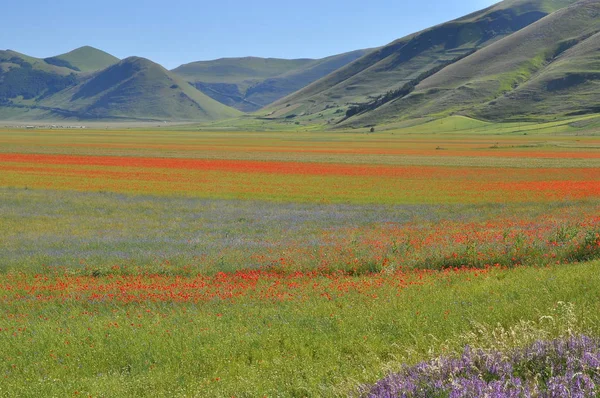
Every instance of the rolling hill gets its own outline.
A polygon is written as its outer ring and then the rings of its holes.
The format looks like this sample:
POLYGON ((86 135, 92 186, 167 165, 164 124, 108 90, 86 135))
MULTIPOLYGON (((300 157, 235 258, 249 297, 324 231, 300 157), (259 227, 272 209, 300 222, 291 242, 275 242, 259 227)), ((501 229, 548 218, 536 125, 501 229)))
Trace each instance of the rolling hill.
MULTIPOLYGON (((17 92, 9 92, 4 96, 0 116, 13 119, 43 119, 72 118, 86 120, 94 119, 135 120, 188 120, 207 121, 238 116, 240 112, 219 103, 206 96, 178 77, 172 74, 161 66, 143 58, 130 57, 93 74, 78 74, 69 68, 52 65, 58 72, 45 72, 35 69, 31 66, 8 66, 6 75, 10 76, 18 71, 44 73, 38 80, 30 79, 34 82, 40 82, 39 86, 31 84, 35 89, 29 93, 17 92), (69 75, 59 75, 66 70, 71 71, 69 75), (53 78, 59 82, 49 86, 53 78)), ((22 88, 27 79, 16 79, 15 85, 22 88)), ((4 91, 11 86, 4 80, 0 86, 4 91)), ((13 62, 22 62, 9 58, 13 62)))
POLYGON ((120 61, 119 59, 105 52, 89 46, 84 46, 64 54, 52 57, 46 58, 43 60, 47 63, 68 68, 75 71, 90 72, 102 70, 120 61))
MULTIPOLYGON (((272 118, 299 118, 303 121, 320 122, 339 120, 351 104, 369 102, 389 91, 398 90, 410 83, 421 79, 443 67, 468 57, 474 52, 510 36, 555 11, 575 2, 575 0, 506 0, 495 5, 453 21, 433 27, 397 40, 353 62, 323 78, 267 107, 260 115, 272 118)), ((472 71, 463 71, 467 74, 472 71)))
POLYGON ((211 61, 202 61, 183 65, 171 71, 188 81, 207 95, 220 102, 246 112, 255 111, 277 100, 302 88, 368 53, 371 50, 358 50, 321 59, 303 59, 287 60, 283 59, 250 57, 242 58, 227 58, 211 61))
POLYGON ((600 35, 600 2, 593 0, 581 0, 550 15, 513 34, 486 47, 440 70, 416 84, 414 91, 350 118, 344 125, 354 125, 379 123, 400 118, 416 118, 424 116, 443 116, 453 114, 460 114, 489 120, 530 119, 570 115, 600 111, 597 101, 600 96, 600 35))

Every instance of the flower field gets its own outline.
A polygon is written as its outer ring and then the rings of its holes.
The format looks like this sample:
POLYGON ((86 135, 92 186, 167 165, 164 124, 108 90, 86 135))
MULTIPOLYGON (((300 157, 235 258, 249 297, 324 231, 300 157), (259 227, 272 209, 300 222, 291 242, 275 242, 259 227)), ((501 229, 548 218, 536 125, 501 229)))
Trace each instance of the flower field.
POLYGON ((213 133, 182 131, 5 131, 0 137, 0 396, 81 396, 104 397, 159 396, 287 397, 344 396, 443 396, 560 396, 561 387, 589 396, 598 393, 597 353, 600 325, 600 141, 594 135, 439 135, 326 133, 213 133))
POLYGON ((6 186, 22 186, 34 188, 97 191, 101 190, 139 194, 153 194, 280 201, 299 201, 303 202, 388 204, 393 203, 491 203, 570 200, 593 198, 600 196, 600 168, 522 168, 423 166, 358 165, 328 163, 198 159, 60 155, 4 154, 0 156, 1 185, 6 186))

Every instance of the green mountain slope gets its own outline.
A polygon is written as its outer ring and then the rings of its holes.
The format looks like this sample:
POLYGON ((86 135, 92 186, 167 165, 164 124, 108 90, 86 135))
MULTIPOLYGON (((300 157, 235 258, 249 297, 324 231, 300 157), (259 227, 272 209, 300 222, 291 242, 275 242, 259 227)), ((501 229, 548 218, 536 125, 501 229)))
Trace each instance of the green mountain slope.
POLYGON ((238 116, 240 113, 213 100, 192 87, 180 78, 172 74, 161 66, 143 58, 131 57, 101 71, 79 84, 38 102, 38 107, 46 108, 55 114, 86 119, 112 119, 165 120, 213 120, 238 116))
POLYGON ((11 68, 26 68, 62 75, 68 75, 76 72, 68 68, 50 64, 41 59, 22 54, 12 50, 0 50, 0 68, 3 72, 7 72, 11 68))
POLYGON ((40 59, 32 57, 9 50, 4 51, 0 51, 0 106, 7 106, 15 102, 24 103, 33 101, 36 99, 50 96, 66 88, 76 85, 78 82, 78 76, 70 69, 49 64, 40 59))
POLYGON ((271 58, 246 57, 244 58, 226 58, 210 61, 200 61, 182 65, 172 71, 178 75, 190 81, 194 82, 199 81, 209 83, 241 83, 246 81, 261 80, 267 78, 276 76, 295 69, 314 61, 310 59, 299 59, 291 60, 271 58))
POLYGON ((176 68, 173 72, 190 82, 197 88, 209 96, 224 104, 245 111, 255 111, 281 98, 302 88, 366 54, 370 50, 359 50, 318 60, 306 59, 286 60, 282 59, 247 57, 249 58, 232 58, 190 63, 176 68))
POLYGON ((66 67, 75 71, 88 72, 98 71, 119 62, 119 59, 105 52, 89 46, 85 46, 66 53, 45 59, 44 61, 50 64, 66 67))
POLYGON ((575 2, 575 0, 507 0, 491 7, 456 20, 407 36, 377 50, 351 63, 326 77, 283 99, 266 108, 264 116, 275 118, 284 118, 296 115, 302 120, 307 119, 312 121, 339 120, 351 104, 367 102, 391 90, 396 90, 438 68, 461 58, 513 34, 546 16, 551 12, 575 2))
POLYGON ((519 31, 441 70, 420 82, 411 93, 351 118, 345 124, 355 125, 379 123, 400 118, 411 118, 460 114, 489 119, 506 120, 516 116, 556 115, 574 113, 590 112, 598 108, 597 102, 600 97, 599 77, 600 55, 597 50, 600 30, 600 3, 596 0, 583 0, 562 9, 519 31))
POLYGON ((506 119, 507 115, 525 116, 532 115, 559 115, 563 114, 567 116, 590 113, 600 113, 600 33, 597 33, 568 49, 527 81, 508 93, 487 103, 473 112, 478 117, 490 119, 506 119))

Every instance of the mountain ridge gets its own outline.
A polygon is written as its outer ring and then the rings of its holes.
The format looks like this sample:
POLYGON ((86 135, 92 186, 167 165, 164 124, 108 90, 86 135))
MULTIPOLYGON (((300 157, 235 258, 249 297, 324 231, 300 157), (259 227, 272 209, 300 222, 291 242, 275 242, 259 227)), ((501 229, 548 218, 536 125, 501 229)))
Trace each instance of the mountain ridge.
POLYGON ((184 78, 201 91, 212 98, 220 102, 246 112, 255 111, 321 78, 368 53, 370 49, 353 51, 319 59, 310 59, 306 58, 294 59, 265 58, 255 57, 225 58, 209 61, 199 61, 181 65, 171 71, 184 78))
POLYGON ((230 118, 231 126, 281 124, 293 127, 351 128, 399 123, 410 119, 433 119, 459 115, 488 121, 537 120, 600 112, 600 107, 596 102, 600 95, 600 2, 592 0, 505 0, 487 8, 406 36, 381 47, 355 51, 315 60, 248 57, 192 62, 169 71, 146 58, 132 57, 121 60, 93 47, 85 46, 58 56, 40 59, 10 50, 0 51, 0 118, 32 117, 42 119, 61 117, 83 119, 181 120, 201 123, 230 118), (253 113, 244 116, 240 110, 253 113))
POLYGON ((532 23, 548 15, 548 11, 561 8, 575 2, 575 0, 548 1, 544 0, 506 0, 495 5, 449 22, 437 25, 394 41, 353 62, 324 78, 266 107, 264 116, 288 117, 293 114, 304 115, 311 120, 320 119, 321 122, 339 120, 338 112, 344 113, 353 104, 366 103, 394 89, 398 89, 441 64, 456 59, 474 50, 483 48, 528 26, 532 23), (286 108, 294 109, 287 112, 286 108))
MULTIPOLYGON (((570 64, 564 70, 565 75, 570 68, 577 68, 578 61, 566 59, 572 56, 569 50, 589 40, 598 41, 600 29, 600 3, 593 0, 581 0, 555 12, 519 31, 450 65, 420 82, 410 94, 389 103, 365 115, 361 115, 341 125, 356 125, 391 119, 398 115, 408 118, 416 118, 428 115, 446 116, 456 114, 489 120, 506 120, 516 116, 522 117, 551 116, 581 112, 580 108, 593 107, 595 100, 588 95, 586 102, 581 98, 574 100, 578 93, 572 91, 568 102, 564 103, 565 97, 558 101, 539 80, 552 69, 557 61, 570 64), (539 83, 534 87, 536 79, 539 83)), ((596 68, 600 66, 600 57, 596 56, 590 61, 596 68)), ((588 74, 587 81, 593 83, 599 74, 588 74)), ((564 78, 554 73, 554 78, 560 80, 564 78)), ((595 92, 600 93, 600 88, 595 84, 595 92)))
POLYGON ((27 99, 19 97, 4 105, 24 113, 33 109, 37 118, 60 117, 67 117, 87 120, 91 119, 146 120, 202 120, 207 121, 238 116, 242 113, 217 102, 204 95, 158 64, 141 57, 129 57, 95 73, 76 75, 72 72, 73 82, 48 96, 43 94, 27 99))

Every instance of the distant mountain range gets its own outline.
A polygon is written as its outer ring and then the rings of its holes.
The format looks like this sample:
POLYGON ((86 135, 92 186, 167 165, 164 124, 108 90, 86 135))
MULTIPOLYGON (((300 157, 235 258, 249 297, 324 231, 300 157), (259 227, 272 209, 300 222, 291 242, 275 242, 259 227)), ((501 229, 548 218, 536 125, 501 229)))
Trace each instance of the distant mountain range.
POLYGON ((99 50, 87 46, 56 57, 39 59, 23 55, 10 50, 0 52, 0 118, 6 118, 34 120, 41 119, 70 118, 86 120, 192 120, 206 121, 239 116, 240 112, 208 97, 184 80, 161 66, 146 59, 135 57, 120 60, 99 50))
POLYGON ((271 122, 344 128, 392 123, 406 119, 442 117, 455 114, 489 120, 540 119, 600 112, 600 0, 505 0, 489 8, 408 36, 376 49, 360 50, 316 60, 310 59, 232 58, 190 63, 169 71, 147 59, 132 57, 122 60, 93 47, 83 47, 61 55, 43 59, 35 58, 10 50, 0 51, 0 119, 32 120, 69 119, 92 120, 138 120, 209 121, 245 117, 271 122))
POLYGON ((311 59, 292 60, 248 57, 196 62, 181 66, 170 72, 147 59, 132 57, 122 60, 100 50, 86 46, 58 56, 40 59, 8 50, 0 52, 0 119, 44 119, 61 118, 123 120, 158 120, 205 121, 240 116, 239 110, 248 112, 257 110, 321 78, 366 54, 369 50, 361 50, 317 60, 311 59))

